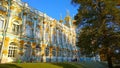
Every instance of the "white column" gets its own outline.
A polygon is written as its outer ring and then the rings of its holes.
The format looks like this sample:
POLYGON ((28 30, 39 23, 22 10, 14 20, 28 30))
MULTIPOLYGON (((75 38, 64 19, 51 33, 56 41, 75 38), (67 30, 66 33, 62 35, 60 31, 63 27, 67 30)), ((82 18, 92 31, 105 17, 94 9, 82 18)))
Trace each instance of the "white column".
POLYGON ((53 28, 51 26, 50 31, 50 37, 51 35, 50 39, 51 45, 53 40, 51 39, 53 38, 52 34, 53 28))
POLYGON ((58 30, 58 41, 60 48, 61 46, 61 42, 62 38, 61 34, 61 30, 58 30))
POLYGON ((66 32, 66 45, 68 45, 67 38, 68 38, 68 34, 66 32))
POLYGON ((53 46, 55 42, 55 30, 56 29, 52 28, 52 42, 53 46))
POLYGON ((35 21, 34 24, 34 37, 36 35, 36 31, 37 31, 36 27, 38 22, 38 20, 33 20, 35 21))
POLYGON ((74 40, 74 44, 76 47, 76 35, 75 33, 74 40))
POLYGON ((69 44, 71 44, 71 35, 69 33, 69 44))
POLYGON ((71 43, 73 47, 73 45, 72 40, 73 42, 72 37, 72 35, 70 33, 70 45, 71 43))
POLYGON ((40 36, 39 37, 40 39, 40 43, 42 39, 42 29, 40 25, 39 31, 38 29, 39 33, 40 36))
POLYGON ((75 47, 75 37, 73 37, 73 44, 75 47))
POLYGON ((27 17, 28 16, 24 16, 23 19, 23 36, 25 34, 26 36, 26 22, 25 24, 27 17))
POLYGON ((43 27, 43 42, 45 45, 45 36, 46 32, 45 34, 46 30, 46 24, 44 24, 43 27))
MULTIPOLYGON (((68 37, 67 32, 65 33, 66 37, 66 45, 69 50, 68 45, 67 39, 68 37)), ((68 50, 67 52, 66 50, 67 54, 66 56, 68 57, 68 50)))
POLYGON ((57 42, 59 45, 59 31, 57 29, 57 42))
POLYGON ((62 30, 61 34, 62 32, 62 43, 64 47, 64 34, 62 30))
MULTIPOLYGON (((61 35, 59 35, 60 47, 61 47, 63 47, 62 44, 62 31, 60 29, 59 34, 61 35)), ((63 54, 62 48, 61 48, 60 53, 61 58, 63 54)))

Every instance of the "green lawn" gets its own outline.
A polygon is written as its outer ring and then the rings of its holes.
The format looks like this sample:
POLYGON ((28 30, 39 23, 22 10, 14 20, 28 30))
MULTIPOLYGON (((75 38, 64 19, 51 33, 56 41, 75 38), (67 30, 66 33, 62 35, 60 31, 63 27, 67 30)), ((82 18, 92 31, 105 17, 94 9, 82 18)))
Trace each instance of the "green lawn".
POLYGON ((82 62, 80 63, 19 63, 5 64, 0 64, 0 68, 107 68, 107 65, 103 63, 95 62, 82 62))

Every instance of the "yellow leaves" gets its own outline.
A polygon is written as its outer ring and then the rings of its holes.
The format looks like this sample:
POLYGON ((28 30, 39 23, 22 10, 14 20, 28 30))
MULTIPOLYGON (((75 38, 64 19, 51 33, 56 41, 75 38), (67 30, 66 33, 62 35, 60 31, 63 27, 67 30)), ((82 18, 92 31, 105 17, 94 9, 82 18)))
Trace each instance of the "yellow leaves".
POLYGON ((118 6, 120 5, 120 0, 112 0, 117 3, 117 7, 118 6))

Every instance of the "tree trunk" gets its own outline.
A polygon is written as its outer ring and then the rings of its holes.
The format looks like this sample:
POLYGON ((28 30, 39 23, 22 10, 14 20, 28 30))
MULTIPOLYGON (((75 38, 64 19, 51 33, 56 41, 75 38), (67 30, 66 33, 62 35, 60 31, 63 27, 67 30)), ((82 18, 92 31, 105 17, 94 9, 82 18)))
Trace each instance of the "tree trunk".
POLYGON ((108 66, 109 68, 113 68, 112 61, 112 59, 110 58, 112 58, 110 54, 107 54, 107 58, 108 66))

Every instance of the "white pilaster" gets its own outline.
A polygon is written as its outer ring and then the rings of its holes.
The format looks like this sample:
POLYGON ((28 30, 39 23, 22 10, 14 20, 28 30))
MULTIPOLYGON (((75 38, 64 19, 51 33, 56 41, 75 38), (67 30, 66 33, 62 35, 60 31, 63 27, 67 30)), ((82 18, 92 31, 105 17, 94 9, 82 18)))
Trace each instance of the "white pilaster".
POLYGON ((45 40, 46 28, 46 24, 43 24, 43 42, 45 45, 45 40))

